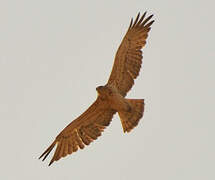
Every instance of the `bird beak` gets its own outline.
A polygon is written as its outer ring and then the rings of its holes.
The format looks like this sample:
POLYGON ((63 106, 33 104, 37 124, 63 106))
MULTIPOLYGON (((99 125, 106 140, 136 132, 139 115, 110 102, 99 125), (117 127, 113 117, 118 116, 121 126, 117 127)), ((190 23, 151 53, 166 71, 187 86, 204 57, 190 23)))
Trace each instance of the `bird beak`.
POLYGON ((98 95, 100 95, 98 89, 99 88, 96 88, 97 94, 98 95))

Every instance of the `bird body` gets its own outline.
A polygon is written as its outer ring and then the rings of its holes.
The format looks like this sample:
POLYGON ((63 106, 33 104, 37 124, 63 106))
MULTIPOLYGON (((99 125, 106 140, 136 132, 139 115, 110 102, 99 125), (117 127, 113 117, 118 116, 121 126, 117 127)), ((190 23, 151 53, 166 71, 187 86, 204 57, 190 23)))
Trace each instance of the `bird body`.
POLYGON ((144 113, 144 99, 129 99, 125 98, 127 92, 131 89, 134 84, 134 79, 136 79, 139 74, 142 62, 142 53, 141 49, 145 46, 148 34, 154 21, 150 21, 153 15, 145 18, 146 14, 145 12, 140 18, 140 12, 133 23, 132 18, 129 28, 118 49, 116 54, 114 63, 110 77, 106 85, 96 87, 98 94, 96 101, 83 113, 62 130, 53 142, 39 158, 43 158, 44 161, 54 147, 57 146, 54 155, 49 164, 50 165, 54 162, 67 155, 75 152, 79 149, 83 149, 85 145, 89 145, 92 141, 97 139, 101 135, 103 131, 110 123, 115 113, 118 113, 121 121, 124 132, 130 132, 133 128, 137 126, 144 113))
POLYGON ((104 86, 100 86, 96 88, 96 89, 98 93, 98 98, 105 102, 107 104, 109 104, 109 108, 110 108, 118 112, 119 111, 125 110, 129 110, 130 108, 130 106, 128 102, 126 102, 125 98, 119 93, 118 93, 116 89, 110 86, 106 85, 104 86))

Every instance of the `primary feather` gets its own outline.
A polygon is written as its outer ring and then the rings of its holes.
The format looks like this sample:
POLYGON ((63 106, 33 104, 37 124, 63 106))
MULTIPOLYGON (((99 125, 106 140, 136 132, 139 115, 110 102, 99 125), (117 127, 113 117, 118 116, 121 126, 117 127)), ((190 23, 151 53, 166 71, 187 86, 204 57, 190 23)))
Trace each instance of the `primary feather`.
POLYGON ((110 77, 107 84, 116 87, 121 94, 122 96, 126 96, 127 92, 131 89, 134 83, 134 79, 136 79, 139 74, 142 62, 142 53, 141 49, 145 46, 147 37, 148 37, 148 33, 152 27, 149 27, 153 24, 154 20, 150 21, 153 16, 154 15, 148 16, 150 17, 145 18, 146 14, 146 11, 141 17, 139 20, 140 14, 140 12, 137 16, 133 24, 133 19, 131 19, 131 22, 127 32, 120 45, 116 54, 114 63, 110 77))

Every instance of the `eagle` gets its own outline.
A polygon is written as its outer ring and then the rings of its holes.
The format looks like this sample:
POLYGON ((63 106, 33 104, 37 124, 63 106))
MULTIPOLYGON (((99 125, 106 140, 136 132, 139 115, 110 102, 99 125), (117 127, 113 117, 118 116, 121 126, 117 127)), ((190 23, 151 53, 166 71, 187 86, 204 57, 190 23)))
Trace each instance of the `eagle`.
POLYGON ((144 99, 129 99, 125 97, 134 84, 134 81, 139 74, 142 62, 142 49, 145 45, 148 34, 154 21, 152 19, 153 15, 146 17, 146 11, 141 17, 139 12, 134 21, 131 19, 128 29, 116 53, 113 68, 106 85, 97 87, 96 89, 98 96, 94 103, 83 113, 64 128, 57 136, 53 142, 40 157, 44 161, 56 145, 55 152, 49 164, 49 166, 55 161, 57 161, 62 158, 77 151, 78 149, 82 149, 98 138, 110 123, 115 113, 118 113, 122 126, 124 132, 130 132, 133 128, 137 126, 144 113, 144 99))

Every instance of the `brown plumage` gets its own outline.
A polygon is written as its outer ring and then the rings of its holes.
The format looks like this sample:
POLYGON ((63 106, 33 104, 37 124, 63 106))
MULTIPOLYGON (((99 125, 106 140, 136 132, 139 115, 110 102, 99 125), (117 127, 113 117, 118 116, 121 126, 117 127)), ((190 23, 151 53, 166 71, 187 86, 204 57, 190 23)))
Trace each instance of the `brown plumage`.
POLYGON ((142 53, 141 49, 145 46, 148 34, 154 21, 151 21, 152 15, 146 18, 146 12, 140 18, 140 12, 133 23, 132 18, 128 30, 117 51, 112 71, 109 79, 106 85, 97 87, 98 96, 96 100, 85 112, 63 129, 61 133, 57 136, 52 144, 48 148, 39 158, 43 158, 44 161, 55 146, 57 146, 54 155, 50 161, 49 165, 63 157, 85 147, 85 145, 89 145, 92 141, 97 139, 101 135, 103 131, 110 123, 115 113, 118 112, 124 132, 129 132, 136 126, 143 115, 144 109, 144 99, 128 99, 124 98, 129 90, 131 89, 134 83, 134 80, 139 74, 142 62, 142 53))

